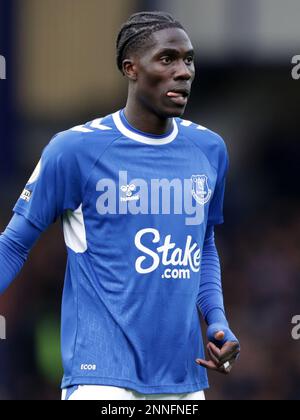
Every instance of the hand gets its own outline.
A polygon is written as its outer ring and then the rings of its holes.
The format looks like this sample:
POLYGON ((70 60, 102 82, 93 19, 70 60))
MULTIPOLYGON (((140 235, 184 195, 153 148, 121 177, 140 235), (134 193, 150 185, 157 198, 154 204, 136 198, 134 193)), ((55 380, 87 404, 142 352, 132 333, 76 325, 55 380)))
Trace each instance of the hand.
POLYGON ((239 355, 240 351, 240 346, 238 341, 225 341, 225 331, 217 331, 213 338, 217 345, 210 341, 207 346, 207 349, 209 357, 208 361, 201 359, 196 359, 196 363, 205 368, 211 370, 227 375, 231 372, 233 365, 237 359, 239 355))

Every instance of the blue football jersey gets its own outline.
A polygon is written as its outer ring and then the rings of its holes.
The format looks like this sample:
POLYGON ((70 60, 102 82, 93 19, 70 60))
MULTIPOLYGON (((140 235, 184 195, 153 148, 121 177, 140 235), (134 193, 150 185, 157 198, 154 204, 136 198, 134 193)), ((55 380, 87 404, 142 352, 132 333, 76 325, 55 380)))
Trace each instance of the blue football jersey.
POLYGON ((226 147, 221 137, 206 128, 182 119, 173 119, 172 131, 163 136, 148 135, 130 126, 122 111, 73 128, 55 136, 43 151, 41 159, 13 211, 22 215, 38 228, 44 230, 61 216, 68 257, 63 297, 61 340, 64 371, 62 387, 84 384, 107 385, 128 388, 144 394, 163 393, 186 393, 208 388, 206 370, 195 363, 195 358, 205 358, 199 319, 199 309, 196 304, 201 278, 201 257, 207 225, 223 223, 223 199, 228 160, 226 147))

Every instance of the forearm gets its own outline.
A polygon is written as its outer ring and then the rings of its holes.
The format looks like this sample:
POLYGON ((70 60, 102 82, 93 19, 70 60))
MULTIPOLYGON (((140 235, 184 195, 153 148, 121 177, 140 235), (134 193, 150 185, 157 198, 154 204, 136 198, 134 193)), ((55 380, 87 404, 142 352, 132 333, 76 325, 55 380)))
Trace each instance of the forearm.
POLYGON ((202 254, 201 269, 201 279, 197 302, 202 314, 208 325, 217 322, 227 323, 225 313, 223 295, 221 277, 221 270, 219 257, 215 242, 213 227, 208 227, 202 254))
POLYGON ((215 342, 217 346, 221 346, 227 342, 239 342, 230 329, 225 314, 221 276, 221 270, 219 258, 215 243, 214 232, 214 228, 212 227, 208 227, 204 244, 202 256, 201 271, 201 279, 197 303, 208 325, 207 336, 209 341, 215 342), (215 339, 217 332, 224 332, 224 337, 221 341, 215 339))
POLYGON ((42 232, 34 226, 23 217, 15 214, 4 233, 0 237, 0 293, 3 293, 20 272, 25 262, 32 247, 42 232))
POLYGON ((20 272, 27 258, 28 254, 24 248, 18 244, 10 240, 6 234, 0 235, 0 272, 1 270, 0 279, 0 293, 3 293, 20 272))

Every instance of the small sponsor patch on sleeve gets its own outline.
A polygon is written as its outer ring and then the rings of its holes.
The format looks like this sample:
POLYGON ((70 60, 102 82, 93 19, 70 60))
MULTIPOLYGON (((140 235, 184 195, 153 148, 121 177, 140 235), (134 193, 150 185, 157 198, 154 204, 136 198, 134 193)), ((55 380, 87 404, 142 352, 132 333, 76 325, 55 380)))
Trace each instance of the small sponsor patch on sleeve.
POLYGON ((29 202, 31 198, 32 194, 32 191, 28 190, 29 189, 24 189, 22 193, 20 198, 27 202, 29 202))

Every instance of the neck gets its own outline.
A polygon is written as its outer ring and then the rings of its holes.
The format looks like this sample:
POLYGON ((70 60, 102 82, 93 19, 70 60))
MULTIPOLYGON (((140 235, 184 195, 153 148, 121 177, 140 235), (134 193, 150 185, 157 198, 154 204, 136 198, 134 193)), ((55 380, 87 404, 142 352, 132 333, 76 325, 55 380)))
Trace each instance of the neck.
POLYGON ((124 111, 126 118, 130 125, 136 129, 145 133, 156 135, 163 135, 167 134, 172 130, 173 122, 173 118, 162 118, 157 115, 152 111, 144 107, 136 101, 132 101, 129 97, 124 111))

